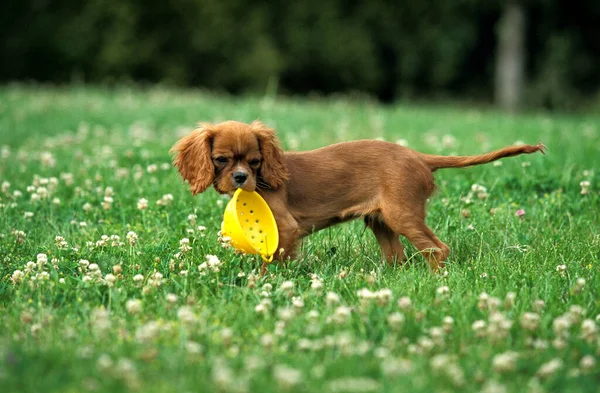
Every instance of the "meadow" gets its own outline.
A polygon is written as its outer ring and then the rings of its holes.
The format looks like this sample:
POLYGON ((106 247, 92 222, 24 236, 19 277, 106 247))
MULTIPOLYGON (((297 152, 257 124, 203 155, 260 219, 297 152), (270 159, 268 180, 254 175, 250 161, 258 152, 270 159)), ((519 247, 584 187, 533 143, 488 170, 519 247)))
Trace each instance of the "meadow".
POLYGON ((0 392, 13 392, 387 392, 596 392, 600 381, 600 273, 600 116, 533 113, 509 116, 488 109, 465 106, 380 105, 371 101, 334 98, 227 97, 200 91, 157 88, 42 87, 0 86, 0 392), (305 240, 300 258, 284 267, 273 263, 264 277, 259 276, 259 257, 239 255, 219 242, 218 233, 227 199, 210 190, 194 198, 171 164, 170 147, 200 121, 216 122, 231 119, 249 122, 258 118, 276 129, 286 150, 304 150, 351 139, 380 138, 434 154, 476 154, 520 142, 546 144, 549 154, 514 157, 475 168, 439 170, 435 175, 439 189, 429 202, 427 223, 452 251, 445 271, 435 275, 414 248, 404 241, 409 261, 404 266, 390 267, 382 262, 375 239, 361 222, 350 222, 318 233, 305 240))

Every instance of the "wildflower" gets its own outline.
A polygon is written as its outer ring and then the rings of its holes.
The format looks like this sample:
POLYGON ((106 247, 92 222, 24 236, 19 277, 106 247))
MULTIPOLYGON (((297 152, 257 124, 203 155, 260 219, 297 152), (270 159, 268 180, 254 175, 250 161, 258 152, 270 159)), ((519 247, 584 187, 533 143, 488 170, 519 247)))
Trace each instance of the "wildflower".
POLYGON ((581 191, 581 195, 587 195, 589 192, 590 182, 586 180, 580 182, 581 191))
POLYGON ((288 390, 294 387, 299 384, 302 380, 302 372, 284 365, 275 365, 273 368, 273 378, 281 389, 288 390))
POLYGON ((11 277, 11 281, 14 283, 12 284, 16 284, 22 281, 25 275, 21 270, 16 270, 12 273, 11 277))
POLYGON ((86 212, 88 212, 92 210, 93 208, 91 204, 87 202, 82 206, 82 209, 86 212))
POLYGON ((268 315, 270 310, 272 307, 272 303, 271 299, 267 298, 263 298, 259 304, 255 306, 255 312, 259 314, 263 314, 264 316, 268 315))
POLYGON ((203 349, 202 345, 194 341, 189 340, 185 342, 184 346, 187 352, 191 354, 198 354, 202 353, 203 349))
POLYGON ((534 301, 532 306, 534 310, 535 311, 539 313, 540 312, 545 308, 545 303, 543 300, 539 299, 538 299, 534 301))
POLYGON ((440 286, 442 287, 437 288, 436 293, 438 297, 443 298, 448 296, 450 292, 450 290, 448 286, 440 286))
POLYGON ((403 325, 405 320, 404 315, 399 312, 393 312, 388 316, 387 321, 390 326, 392 330, 398 331, 402 326, 403 325))
POLYGON ((413 368, 413 365, 411 360, 399 358, 396 359, 392 358, 388 358, 383 361, 381 365, 381 371, 384 376, 389 377, 396 377, 402 375, 406 375, 412 372, 413 368))
POLYGON ((374 294, 378 304, 381 305, 385 305, 389 303, 393 298, 393 295, 391 290, 387 288, 383 288, 375 292, 375 294, 374 294))
POLYGON ((567 337, 572 323, 568 316, 564 315, 563 315, 554 319, 552 325, 553 330, 556 336, 561 337, 567 337))
POLYGON ((14 230, 12 233, 15 235, 17 243, 23 243, 23 242, 26 237, 27 236, 25 232, 20 230, 14 230))
POLYGON ((29 219, 33 217, 34 215, 34 213, 32 212, 24 212, 24 219, 29 219))
POLYGON ((169 303, 173 304, 177 302, 178 300, 178 298, 176 294, 172 293, 168 293, 166 296, 166 301, 169 303))
POLYGON ((318 294, 320 294, 322 291, 324 286, 322 281, 315 275, 313 275, 311 279, 311 289, 317 293, 318 294))
POLYGON ((128 241, 131 246, 135 246, 136 245, 138 240, 138 236, 136 232, 132 231, 129 231, 126 236, 127 241, 128 241))
POLYGON ((106 274, 104 279, 108 286, 112 287, 116 281, 116 277, 113 274, 109 273, 107 274, 106 274))
POLYGON ((138 200, 137 204, 137 208, 140 210, 146 210, 148 207, 148 200, 144 198, 142 198, 138 200))
POLYGON ((328 306, 331 306, 339 304, 340 300, 340 297, 337 293, 333 292, 327 292, 326 297, 326 302, 328 306))
POLYGON ((301 296, 297 296, 292 298, 292 307, 293 305, 295 309, 300 310, 304 308, 304 301, 301 296))
POLYGON ((399 297, 398 304, 399 308, 406 311, 412 308, 412 304, 410 297, 404 296, 400 298, 399 297))
POLYGON ((126 303, 126 309, 129 314, 139 314, 142 310, 142 304, 141 300, 137 299, 129 299, 126 303))
POLYGON ((189 246, 190 241, 189 238, 184 238, 180 240, 180 246, 179 248, 181 253, 185 253, 189 252, 192 248, 193 247, 189 246))
POLYGON ((526 214, 524 209, 520 209, 515 212, 515 216, 519 217, 520 218, 524 217, 525 215, 526 214))
POLYGON ((598 328, 594 320, 590 319, 586 319, 582 322, 581 327, 581 335, 583 339, 590 343, 591 343, 597 338, 598 334, 598 328))
POLYGON ((590 355, 586 355, 581 358, 580 363, 580 368, 584 371, 589 371, 594 369, 596 365, 596 361, 594 357, 590 355))
POLYGON ((472 325, 472 329, 475 333, 477 337, 481 337, 485 336, 485 332, 486 322, 482 320, 476 320, 472 325))
POLYGON ((68 244, 64 238, 65 237, 59 236, 55 236, 55 243, 58 249, 66 249, 68 246, 68 244))
POLYGON ((504 303, 504 307, 507 309, 511 309, 514 304, 515 298, 516 300, 517 294, 514 292, 508 292, 506 295, 504 303))
POLYGON ((141 274, 137 274, 133 277, 133 281, 136 283, 140 283, 144 280, 144 276, 141 274))
POLYGON ((513 351, 509 351, 496 355, 492 360, 492 366, 495 371, 501 373, 510 372, 516 370, 516 362, 518 358, 519 354, 513 351))
POLYGON ((443 318, 443 329, 446 333, 450 333, 452 331, 454 323, 454 319, 450 316, 447 316, 443 318))
POLYGON ((285 281, 281 284, 280 289, 280 290, 284 292, 289 296, 291 296, 293 292, 294 286, 295 285, 293 281, 285 281))
POLYGON ((158 166, 155 164, 149 164, 146 169, 149 174, 154 173, 158 170, 158 166))
POLYGON ((156 321, 150 321, 138 327, 135 333, 135 338, 137 342, 144 343, 150 343, 156 340, 160 334, 160 324, 156 321))
POLYGON ((544 379, 550 377, 563 367, 563 361, 560 359, 554 359, 550 361, 541 365, 536 374, 538 377, 544 379))
POLYGON ((173 199, 174 199, 172 194, 164 194, 161 199, 156 202, 157 205, 162 206, 168 206, 172 204, 173 199))
POLYGON ((180 321, 185 324, 190 324, 194 323, 197 319, 197 317, 192 308, 193 307, 187 306, 181 306, 177 311, 177 316, 180 321))
POLYGON ((110 210, 114 201, 112 197, 108 196, 105 196, 102 203, 101 204, 104 210, 110 210))
POLYGON ((526 312, 521 316, 520 321, 521 327, 525 329, 526 330, 533 332, 533 331, 537 330, 540 321, 540 317, 538 314, 530 312, 526 312))
POLYGON ((333 322, 339 325, 345 324, 349 319, 351 314, 351 310, 349 307, 345 306, 340 306, 335 309, 331 319, 333 322))

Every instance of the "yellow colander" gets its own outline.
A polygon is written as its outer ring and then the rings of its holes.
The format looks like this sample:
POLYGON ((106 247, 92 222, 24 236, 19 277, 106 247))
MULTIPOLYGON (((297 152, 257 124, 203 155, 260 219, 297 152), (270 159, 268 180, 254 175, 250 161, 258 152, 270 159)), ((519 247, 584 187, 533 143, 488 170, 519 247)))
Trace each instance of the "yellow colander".
POLYGON ((279 242, 277 225, 273 215, 266 201, 257 192, 248 192, 238 188, 227 205, 224 214, 224 218, 221 227, 222 236, 231 238, 230 244, 239 251, 250 254, 260 254, 265 262, 271 262, 276 251, 279 242))

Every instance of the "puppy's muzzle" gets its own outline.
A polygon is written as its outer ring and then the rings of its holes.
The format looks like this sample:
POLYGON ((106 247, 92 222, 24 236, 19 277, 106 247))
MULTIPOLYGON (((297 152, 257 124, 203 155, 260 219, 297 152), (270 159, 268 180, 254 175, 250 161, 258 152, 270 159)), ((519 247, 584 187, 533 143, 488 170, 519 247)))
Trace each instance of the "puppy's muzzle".
POLYGON ((237 171, 232 174, 233 178, 235 185, 235 186, 239 187, 243 186, 246 181, 248 177, 248 174, 242 171, 237 171))

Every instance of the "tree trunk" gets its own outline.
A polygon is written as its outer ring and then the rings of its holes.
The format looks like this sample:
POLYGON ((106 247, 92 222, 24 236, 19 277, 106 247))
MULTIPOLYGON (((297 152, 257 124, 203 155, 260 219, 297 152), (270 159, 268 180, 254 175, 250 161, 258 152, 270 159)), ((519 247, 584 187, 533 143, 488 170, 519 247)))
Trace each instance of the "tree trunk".
POLYGON ((525 52, 524 48, 525 20, 523 5, 517 0, 508 0, 502 16, 497 27, 497 38, 498 40, 496 58, 495 83, 495 100, 497 105, 505 111, 512 113, 517 112, 520 107, 522 96, 524 80, 524 72, 525 52))

